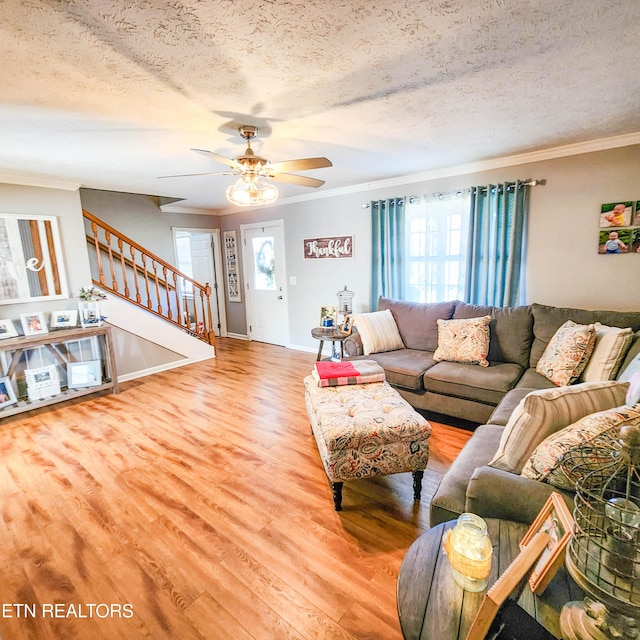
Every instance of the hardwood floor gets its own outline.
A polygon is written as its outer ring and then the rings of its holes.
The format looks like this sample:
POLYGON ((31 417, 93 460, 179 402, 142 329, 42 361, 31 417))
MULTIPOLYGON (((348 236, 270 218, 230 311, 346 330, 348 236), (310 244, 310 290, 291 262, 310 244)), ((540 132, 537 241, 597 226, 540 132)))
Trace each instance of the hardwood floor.
POLYGON ((44 639, 258 639, 401 639, 395 600, 396 577, 406 549, 428 526, 428 503, 442 473, 470 435, 467 431, 433 423, 430 460, 419 505, 413 503, 411 473, 345 483, 343 512, 334 512, 331 491, 312 436, 304 406, 302 378, 312 370, 314 355, 258 343, 221 339, 216 359, 122 384, 120 394, 87 399, 5 419, 0 426, 0 636, 3 640, 44 639))

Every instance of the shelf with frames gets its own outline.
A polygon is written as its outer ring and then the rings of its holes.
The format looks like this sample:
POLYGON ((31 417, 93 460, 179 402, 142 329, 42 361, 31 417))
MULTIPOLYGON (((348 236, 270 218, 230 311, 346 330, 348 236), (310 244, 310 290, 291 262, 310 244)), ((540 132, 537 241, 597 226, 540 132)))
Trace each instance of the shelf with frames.
POLYGON ((117 371, 110 327, 107 323, 97 327, 64 329, 53 330, 47 333, 30 336, 23 336, 0 340, 0 368, 2 377, 9 378, 18 401, 0 408, 0 419, 16 414, 83 396, 109 390, 113 393, 118 393, 117 371), (32 401, 28 399, 25 371, 55 364, 60 383, 60 393, 32 401), (69 364, 99 360, 101 372, 101 382, 93 386, 74 388, 68 388, 67 369, 69 364))

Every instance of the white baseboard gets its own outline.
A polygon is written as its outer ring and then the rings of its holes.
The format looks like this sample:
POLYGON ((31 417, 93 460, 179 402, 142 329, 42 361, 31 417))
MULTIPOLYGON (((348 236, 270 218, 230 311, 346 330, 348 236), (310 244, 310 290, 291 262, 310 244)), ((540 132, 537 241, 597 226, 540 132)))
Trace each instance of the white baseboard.
POLYGON ((244 334, 239 334, 228 332, 227 333, 226 337, 243 340, 249 340, 249 339, 248 335, 244 334))
MULTIPOLYGON (((118 382, 120 383, 136 379, 142 377, 184 366, 205 360, 211 358, 206 358, 198 360, 186 358, 185 359, 171 362, 141 370, 118 376, 118 382)), ((216 357, 214 354, 212 358, 216 357)))

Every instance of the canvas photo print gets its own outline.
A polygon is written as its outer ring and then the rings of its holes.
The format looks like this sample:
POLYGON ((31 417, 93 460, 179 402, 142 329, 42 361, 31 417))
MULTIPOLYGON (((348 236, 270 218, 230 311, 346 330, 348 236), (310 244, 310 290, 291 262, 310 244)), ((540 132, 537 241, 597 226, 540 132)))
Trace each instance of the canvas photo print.
POLYGON ((608 229, 600 232, 599 237, 599 253, 604 254, 617 254, 628 253, 632 244, 632 229, 621 230, 608 229))
POLYGON ((623 202, 606 203, 601 205, 600 224, 600 228, 619 227, 626 227, 632 225, 632 220, 634 205, 633 201, 625 201, 623 202))

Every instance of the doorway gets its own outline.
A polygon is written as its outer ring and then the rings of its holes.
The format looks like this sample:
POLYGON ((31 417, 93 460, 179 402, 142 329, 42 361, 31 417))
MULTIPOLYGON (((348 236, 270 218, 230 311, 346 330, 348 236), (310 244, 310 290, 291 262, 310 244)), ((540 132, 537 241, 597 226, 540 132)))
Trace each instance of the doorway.
POLYGON ((176 265, 180 271, 202 284, 209 284, 211 288, 211 307, 213 328, 217 337, 226 336, 227 332, 226 321, 226 312, 223 287, 219 283, 222 267, 220 230, 178 228, 172 227, 176 260, 176 265))
POLYGON ((284 220, 266 222, 240 225, 243 254, 243 265, 246 299, 247 332, 250 339, 282 346, 288 345, 289 334, 284 235, 284 220))

